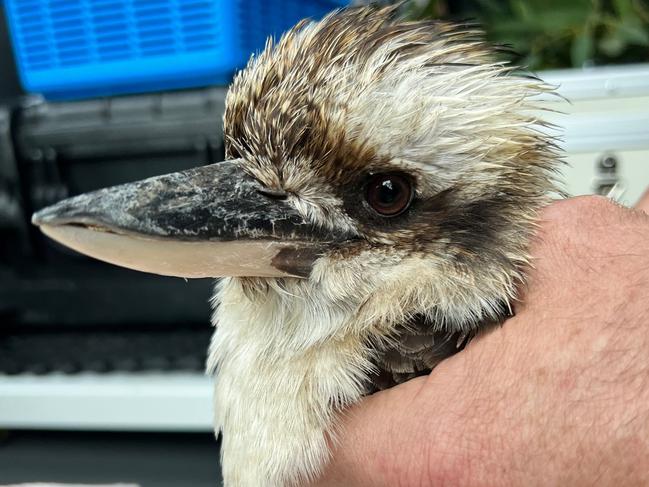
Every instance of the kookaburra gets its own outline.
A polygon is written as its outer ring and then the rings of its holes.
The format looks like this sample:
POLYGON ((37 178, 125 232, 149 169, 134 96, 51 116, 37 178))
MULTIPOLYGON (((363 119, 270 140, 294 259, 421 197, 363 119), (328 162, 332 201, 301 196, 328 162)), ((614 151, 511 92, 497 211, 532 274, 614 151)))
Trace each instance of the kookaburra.
POLYGON ((141 271, 188 278, 219 277, 214 298, 214 336, 209 350, 208 369, 215 372, 215 429, 222 434, 222 461, 225 486, 248 487, 302 485, 320 474, 330 456, 328 445, 336 440, 338 412, 369 393, 425 373, 487 325, 504 320, 524 278, 528 245, 538 210, 554 191, 559 155, 539 116, 539 98, 552 88, 495 59, 495 49, 472 27, 437 21, 400 21, 394 8, 358 7, 334 12, 318 22, 302 22, 250 61, 234 80, 227 95, 224 125, 227 161, 93 192, 68 199, 35 214, 34 221, 49 237, 90 256, 141 271))

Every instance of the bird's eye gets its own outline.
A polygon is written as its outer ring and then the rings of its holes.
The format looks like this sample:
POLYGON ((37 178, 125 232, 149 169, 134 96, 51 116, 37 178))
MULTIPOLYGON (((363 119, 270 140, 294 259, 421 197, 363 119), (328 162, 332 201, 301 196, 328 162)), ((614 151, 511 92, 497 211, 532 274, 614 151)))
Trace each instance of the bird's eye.
POLYGON ((409 206, 412 200, 413 191, 411 181, 407 176, 397 173, 377 174, 371 178, 367 187, 366 198, 369 205, 378 213, 383 216, 389 217, 396 216, 404 212, 409 206))

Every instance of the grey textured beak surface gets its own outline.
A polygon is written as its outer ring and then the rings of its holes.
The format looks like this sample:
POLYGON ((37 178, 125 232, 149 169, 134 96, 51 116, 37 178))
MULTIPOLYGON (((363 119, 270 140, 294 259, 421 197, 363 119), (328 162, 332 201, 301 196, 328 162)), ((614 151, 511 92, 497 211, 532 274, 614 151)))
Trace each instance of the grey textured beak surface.
POLYGON ((314 260, 331 244, 345 240, 346 236, 318 228, 306 220, 282 197, 265 191, 258 182, 243 171, 239 160, 232 160, 104 189, 67 199, 34 214, 32 222, 51 238, 77 251, 114 264, 146 272, 189 278, 235 276, 279 277, 284 276, 307 277, 314 260))

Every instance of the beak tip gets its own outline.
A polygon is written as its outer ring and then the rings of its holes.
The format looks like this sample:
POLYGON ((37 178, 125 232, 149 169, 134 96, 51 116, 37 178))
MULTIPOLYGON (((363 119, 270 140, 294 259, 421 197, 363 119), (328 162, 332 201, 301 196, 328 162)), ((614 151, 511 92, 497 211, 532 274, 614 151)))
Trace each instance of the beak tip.
POLYGON ((45 224, 57 224, 57 220, 61 217, 62 213, 61 209, 61 205, 62 204, 59 203, 46 207, 38 211, 33 214, 31 219, 31 223, 36 226, 41 226, 45 224))
POLYGON ((47 208, 44 209, 37 212, 36 212, 32 215, 31 222, 34 226, 38 226, 39 227, 44 224, 48 223, 48 215, 47 208))
POLYGON ((90 202, 86 199, 80 199, 80 197, 74 197, 65 199, 37 211, 32 215, 31 222, 34 226, 53 225, 61 225, 69 223, 83 222, 85 218, 96 216, 85 209, 90 206, 90 202))

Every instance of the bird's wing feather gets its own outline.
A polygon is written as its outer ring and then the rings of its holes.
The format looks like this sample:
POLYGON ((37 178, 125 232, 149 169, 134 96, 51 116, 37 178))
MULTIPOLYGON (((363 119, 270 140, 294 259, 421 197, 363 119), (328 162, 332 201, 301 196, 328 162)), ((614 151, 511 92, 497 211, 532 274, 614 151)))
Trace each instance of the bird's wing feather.
POLYGON ((418 315, 399 331, 396 336, 381 348, 375 359, 376 372, 370 378, 372 384, 370 392, 386 389, 411 379, 415 377, 428 374, 433 368, 443 360, 462 350, 477 333, 501 322, 492 320, 477 324, 464 331, 454 331, 440 330, 428 321, 424 316, 418 315))

